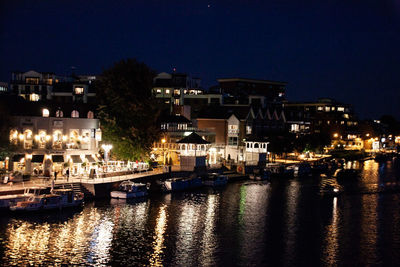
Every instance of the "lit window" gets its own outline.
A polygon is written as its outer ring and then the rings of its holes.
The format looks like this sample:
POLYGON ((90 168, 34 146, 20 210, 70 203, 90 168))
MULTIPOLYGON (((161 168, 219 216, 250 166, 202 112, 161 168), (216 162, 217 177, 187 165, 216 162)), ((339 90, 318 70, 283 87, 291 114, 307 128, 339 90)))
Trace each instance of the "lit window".
POLYGON ((170 90, 168 89, 166 89, 165 92, 166 94, 170 94, 170 90))
POLYGON ((322 111, 323 109, 323 107, 322 106, 318 106, 317 109, 318 111, 322 111))
POLYGON ((18 140, 18 131, 16 130, 11 130, 10 133, 10 142, 13 144, 17 144, 18 140))
POLYGON ((332 108, 331 106, 331 110, 334 111, 335 109, 334 105, 332 108))
POLYGON ((345 122, 343 121, 341 121, 342 126, 345 122))
POLYGON ((160 89, 156 89, 156 93, 159 94, 163 93, 162 92, 162 90, 160 89))
POLYGON ((343 114, 343 117, 347 119, 349 119, 349 114, 343 114))
POLYGON ((298 132, 299 130, 299 125, 297 124, 292 124, 291 127, 291 132, 298 132))
POLYGON ((180 95, 180 90, 176 89, 174 91, 174 95, 180 95))
POLYGON ((249 125, 247 125, 246 128, 246 134, 251 134, 252 132, 252 127, 249 125))
POLYGON ((82 87, 75 87, 74 89, 74 93, 77 94, 83 94, 84 92, 84 88, 82 87))
POLYGON ((30 77, 26 77, 28 78, 25 78, 25 83, 30 84, 39 84, 39 78, 30 77))
POLYGON ((180 105, 180 99, 174 99, 174 104, 176 105, 180 105))
POLYGON ((339 107, 338 106, 337 111, 342 112, 344 112, 344 107, 339 107))
POLYGON ((77 110, 73 110, 71 114, 71 117, 74 118, 79 118, 79 112, 77 110))
POLYGON ((87 115, 88 120, 89 119, 93 119, 94 117, 94 113, 91 111, 89 111, 87 115))
POLYGON ((49 117, 49 110, 47 109, 43 109, 42 112, 42 116, 45 117, 49 117))
POLYGON ((63 111, 61 110, 57 110, 56 113, 56 117, 63 117, 63 111))
POLYGON ((39 101, 40 97, 38 94, 30 94, 29 99, 31 101, 39 101))
POLYGON ((328 112, 330 112, 330 107, 326 106, 328 107, 325 107, 325 111, 328 112))

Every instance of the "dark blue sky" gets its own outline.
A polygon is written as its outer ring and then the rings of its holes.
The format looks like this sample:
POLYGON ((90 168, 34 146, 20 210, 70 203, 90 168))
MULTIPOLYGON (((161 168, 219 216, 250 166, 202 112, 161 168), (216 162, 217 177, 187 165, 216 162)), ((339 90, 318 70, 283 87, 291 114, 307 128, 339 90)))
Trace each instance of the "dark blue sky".
POLYGON ((285 81, 289 82, 287 96, 291 101, 315 100, 319 97, 330 97, 354 105, 356 113, 362 118, 374 118, 386 113, 400 117, 400 0, 368 0, 358 1, 308 0, 302 1, 276 0, 254 1, 127 1, 56 1, 52 0, 0 1, 0 80, 9 82, 11 70, 26 70, 51 71, 61 74, 68 73, 71 66, 76 67, 76 72, 82 74, 91 73, 96 74, 116 61, 129 57, 136 57, 158 71, 171 71, 174 66, 178 72, 186 72, 202 78, 205 87, 216 84, 216 78, 235 76, 285 81))

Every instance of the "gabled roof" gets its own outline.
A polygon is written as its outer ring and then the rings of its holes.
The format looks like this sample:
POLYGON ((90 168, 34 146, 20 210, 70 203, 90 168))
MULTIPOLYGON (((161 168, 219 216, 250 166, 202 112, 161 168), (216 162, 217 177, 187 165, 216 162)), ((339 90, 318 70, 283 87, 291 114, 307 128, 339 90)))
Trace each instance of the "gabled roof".
POLYGON ((167 115, 169 116, 164 116, 160 118, 160 122, 165 123, 191 123, 191 121, 185 117, 180 115, 167 115))
POLYGON ((205 140, 197 134, 194 132, 191 133, 191 134, 185 137, 176 143, 183 144, 209 144, 211 143, 205 140))

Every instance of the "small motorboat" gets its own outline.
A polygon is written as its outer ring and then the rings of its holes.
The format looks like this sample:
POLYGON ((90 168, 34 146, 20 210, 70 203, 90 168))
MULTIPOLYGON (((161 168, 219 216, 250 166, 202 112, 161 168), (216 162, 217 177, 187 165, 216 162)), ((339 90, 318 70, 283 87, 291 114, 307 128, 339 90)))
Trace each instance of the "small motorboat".
POLYGON ((189 181, 185 179, 181 178, 169 178, 171 179, 166 179, 163 183, 163 191, 165 192, 180 191, 184 190, 188 188, 189 181))
POLYGON ((294 170, 294 176, 297 177, 301 178, 308 177, 312 176, 312 170, 310 164, 306 163, 300 163, 302 164, 295 165, 294 170))
POLYGON ((70 207, 75 207, 83 205, 83 193, 75 194, 72 189, 56 189, 52 193, 48 194, 44 194, 32 196, 27 199, 22 201, 18 201, 14 204, 10 206, 10 211, 30 211, 47 210, 60 209, 70 207))
POLYGON ((340 188, 330 185, 328 185, 320 189, 320 195, 323 197, 335 197, 339 196, 342 192, 342 190, 340 190, 340 188))
POLYGON ((129 181, 125 181, 120 184, 119 189, 120 190, 112 191, 111 190, 110 194, 112 198, 125 199, 135 198, 147 196, 148 194, 148 189, 146 184, 140 183, 136 183, 129 181))
POLYGON ((269 180, 270 178, 270 172, 268 171, 261 170, 263 171, 252 173, 254 174, 249 174, 249 178, 252 180, 260 181, 265 180, 269 180))
POLYGON ((355 169, 337 169, 333 175, 336 179, 341 181, 352 180, 359 178, 361 173, 361 170, 355 169))
POLYGON ((227 184, 228 180, 227 176, 226 175, 222 175, 215 173, 210 174, 204 178, 203 183, 204 185, 214 187, 223 186, 227 184))
POLYGON ((50 191, 50 189, 46 187, 32 187, 28 188, 25 188, 23 194, 18 194, 10 195, 0 196, 0 208, 7 208, 7 210, 10 206, 15 204, 16 202, 25 200, 32 196, 38 195, 51 192, 50 191))

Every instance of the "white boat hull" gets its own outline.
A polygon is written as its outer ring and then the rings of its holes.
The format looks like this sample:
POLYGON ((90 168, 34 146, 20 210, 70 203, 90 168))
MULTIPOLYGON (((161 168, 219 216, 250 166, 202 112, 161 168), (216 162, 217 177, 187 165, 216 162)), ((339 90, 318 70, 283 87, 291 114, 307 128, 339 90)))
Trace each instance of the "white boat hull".
POLYGON ((111 191, 110 195, 111 195, 112 198, 125 199, 135 198, 147 196, 147 192, 143 191, 132 192, 116 191, 111 191))

